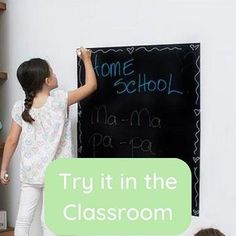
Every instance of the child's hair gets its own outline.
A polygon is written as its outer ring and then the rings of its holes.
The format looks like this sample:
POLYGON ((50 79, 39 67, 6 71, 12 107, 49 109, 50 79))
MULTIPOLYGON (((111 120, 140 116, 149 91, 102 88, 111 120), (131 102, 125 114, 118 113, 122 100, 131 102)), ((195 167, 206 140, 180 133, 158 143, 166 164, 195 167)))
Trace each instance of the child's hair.
POLYGON ((25 109, 22 114, 22 116, 23 120, 27 122, 32 123, 34 120, 29 113, 33 103, 33 100, 37 92, 41 90, 45 81, 46 78, 50 76, 50 68, 49 64, 45 60, 38 58, 33 58, 32 60, 26 61, 21 64, 17 70, 17 77, 25 93, 25 101, 24 103, 25 109))
POLYGON ((203 229, 199 231, 199 232, 194 235, 195 236, 226 236, 218 230, 213 228, 206 228, 208 229, 203 229))

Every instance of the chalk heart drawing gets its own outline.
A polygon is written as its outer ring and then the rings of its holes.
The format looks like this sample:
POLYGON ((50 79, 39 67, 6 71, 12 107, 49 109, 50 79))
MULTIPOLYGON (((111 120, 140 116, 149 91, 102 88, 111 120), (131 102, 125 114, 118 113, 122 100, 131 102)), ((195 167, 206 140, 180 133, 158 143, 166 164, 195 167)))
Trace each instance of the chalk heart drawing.
POLYGON ((197 117, 200 113, 200 109, 194 109, 194 112, 197 117))
POLYGON ((197 210, 193 210, 194 215, 198 215, 199 213, 199 211, 197 210))
POLYGON ((200 157, 193 157, 194 162, 197 163, 200 159, 200 157))
POLYGON ((199 45, 192 45, 194 44, 190 45, 190 47, 193 51, 198 49, 199 47, 199 45))
POLYGON ((130 53, 128 54, 132 54, 134 50, 134 47, 129 47, 131 48, 127 48, 127 51, 130 53))

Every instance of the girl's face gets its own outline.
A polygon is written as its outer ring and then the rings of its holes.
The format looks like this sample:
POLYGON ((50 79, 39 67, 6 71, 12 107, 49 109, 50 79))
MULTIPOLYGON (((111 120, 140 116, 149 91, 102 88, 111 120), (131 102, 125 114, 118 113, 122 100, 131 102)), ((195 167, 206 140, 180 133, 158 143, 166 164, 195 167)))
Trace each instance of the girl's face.
POLYGON ((57 79, 56 74, 55 75, 51 67, 50 68, 50 72, 49 83, 49 87, 50 85, 51 89, 54 89, 58 87, 58 83, 57 79))

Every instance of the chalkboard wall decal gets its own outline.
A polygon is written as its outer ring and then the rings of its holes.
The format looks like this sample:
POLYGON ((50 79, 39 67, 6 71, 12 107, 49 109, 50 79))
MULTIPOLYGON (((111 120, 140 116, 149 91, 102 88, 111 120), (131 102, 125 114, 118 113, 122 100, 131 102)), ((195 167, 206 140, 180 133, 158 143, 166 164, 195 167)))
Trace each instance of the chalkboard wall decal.
MULTIPOLYGON (((158 45, 101 48, 92 48, 92 60, 98 80, 98 90, 78 105, 78 157, 130 157, 134 158, 143 157, 178 157, 188 164, 192 172, 192 215, 199 216, 199 177, 200 155, 200 43, 190 44, 158 45)), ((82 61, 78 57, 78 87, 84 83, 85 73, 82 61)))

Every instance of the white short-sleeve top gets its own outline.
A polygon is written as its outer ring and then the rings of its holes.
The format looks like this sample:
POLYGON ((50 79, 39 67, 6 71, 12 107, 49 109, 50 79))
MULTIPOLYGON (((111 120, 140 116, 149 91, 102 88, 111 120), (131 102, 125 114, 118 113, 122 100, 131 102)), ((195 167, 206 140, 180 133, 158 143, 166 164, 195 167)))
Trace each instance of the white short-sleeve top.
POLYGON ((20 179, 22 183, 39 184, 44 184, 44 172, 51 161, 60 158, 72 158, 72 148, 71 125, 67 115, 68 113, 68 93, 62 90, 54 90, 47 99, 47 100, 43 106, 39 108, 31 108, 29 113, 35 121, 31 124, 23 120, 21 115, 24 109, 24 101, 17 101, 12 110, 12 117, 14 121, 22 127, 21 139, 22 138, 20 169, 20 179))

